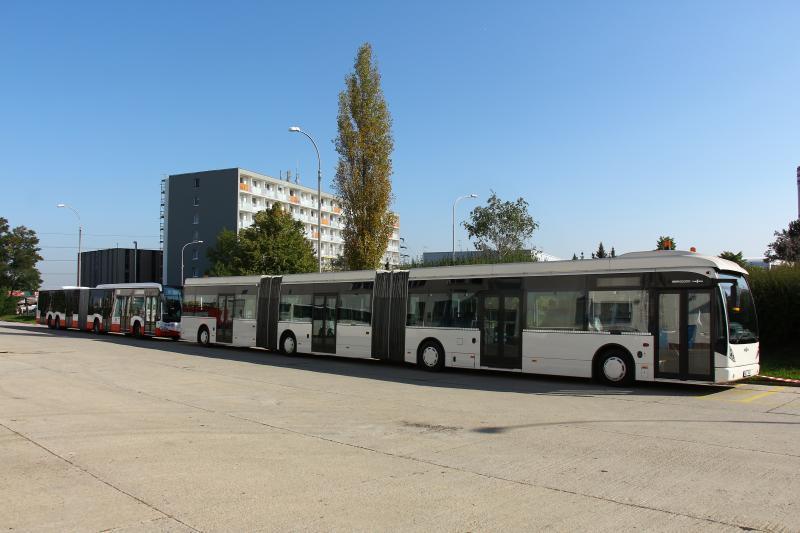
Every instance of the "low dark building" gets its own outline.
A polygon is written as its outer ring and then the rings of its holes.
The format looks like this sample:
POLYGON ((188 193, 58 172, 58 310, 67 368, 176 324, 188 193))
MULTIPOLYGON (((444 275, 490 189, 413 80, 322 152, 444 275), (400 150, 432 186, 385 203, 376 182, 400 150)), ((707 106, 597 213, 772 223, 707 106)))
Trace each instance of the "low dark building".
POLYGON ((123 248, 113 248, 109 249, 81 252, 81 286, 94 287, 100 284, 117 283, 152 282, 162 283, 162 251, 158 250, 123 248))

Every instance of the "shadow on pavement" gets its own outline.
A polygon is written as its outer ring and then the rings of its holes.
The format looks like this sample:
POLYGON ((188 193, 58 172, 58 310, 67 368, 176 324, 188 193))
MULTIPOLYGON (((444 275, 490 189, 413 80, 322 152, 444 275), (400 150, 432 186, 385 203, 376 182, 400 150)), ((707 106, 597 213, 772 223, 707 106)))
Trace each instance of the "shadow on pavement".
POLYGON ((208 346, 157 338, 139 339, 116 334, 95 335, 91 333, 71 330, 52 330, 40 325, 23 325, 11 323, 2 323, 1 328, 14 331, 11 335, 35 335, 89 339, 97 342, 159 350, 177 354, 255 364, 278 368, 294 368, 312 372, 424 386, 511 393, 581 396, 645 397, 650 396, 694 397, 716 394, 731 387, 716 385, 705 385, 639 382, 633 387, 610 387, 582 378, 536 375, 498 371, 457 369, 449 368, 440 373, 430 373, 404 363, 391 363, 374 360, 354 359, 332 356, 310 355, 286 356, 259 348, 247 348, 208 346))

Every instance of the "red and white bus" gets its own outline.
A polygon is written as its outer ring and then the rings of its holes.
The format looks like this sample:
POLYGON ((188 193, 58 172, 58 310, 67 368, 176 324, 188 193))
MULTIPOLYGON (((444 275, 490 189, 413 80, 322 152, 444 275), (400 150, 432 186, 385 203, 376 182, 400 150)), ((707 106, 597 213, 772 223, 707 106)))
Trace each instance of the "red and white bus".
POLYGON ((56 329, 77 329, 96 333, 109 332, 129 334, 139 337, 148 336, 179 338, 180 334, 181 290, 175 287, 163 286, 157 283, 128 283, 126 284, 108 284, 100 285, 95 288, 79 287, 65 287, 61 289, 40 291, 37 307, 37 322, 56 329))

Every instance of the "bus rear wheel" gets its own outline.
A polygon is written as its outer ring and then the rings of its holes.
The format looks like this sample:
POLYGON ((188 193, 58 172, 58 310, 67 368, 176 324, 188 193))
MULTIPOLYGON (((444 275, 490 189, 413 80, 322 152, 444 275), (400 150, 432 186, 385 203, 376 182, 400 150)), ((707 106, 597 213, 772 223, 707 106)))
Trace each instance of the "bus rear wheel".
POLYGON ((61 329, 60 324, 60 318, 58 317, 56 317, 54 323, 54 329, 58 330, 61 329))
POLYGON ((296 339, 293 333, 289 332, 285 332, 282 336, 279 346, 281 353, 285 355, 295 355, 297 351, 297 344, 296 339))
POLYGON ((207 346, 210 344, 210 334, 208 328, 205 326, 201 326, 198 332, 197 338, 197 342, 202 345, 207 346))
POLYGON ((138 321, 134 323, 133 332, 133 336, 136 338, 141 338, 142 336, 141 327, 139 322, 138 321))
POLYGON ((440 343, 434 340, 429 340, 422 343, 418 350, 418 365, 426 370, 436 372, 440 371, 444 368, 445 354, 443 347, 440 343))
POLYGON ((49 329, 53 329, 54 326, 53 323, 52 317, 48 317, 46 322, 49 329))
POLYGON ((612 349, 599 354, 596 360, 595 375, 603 382, 608 385, 617 386, 628 386, 634 381, 635 364, 629 354, 622 350, 616 349, 612 349))
POLYGON ((100 332, 99 321, 96 317, 93 323, 92 332, 95 334, 99 334, 100 332))

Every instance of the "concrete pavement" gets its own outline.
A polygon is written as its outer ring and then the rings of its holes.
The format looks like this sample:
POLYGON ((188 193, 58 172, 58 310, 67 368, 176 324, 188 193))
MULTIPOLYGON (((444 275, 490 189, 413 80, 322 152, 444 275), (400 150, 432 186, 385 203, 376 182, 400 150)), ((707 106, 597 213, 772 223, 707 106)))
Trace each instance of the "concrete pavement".
POLYGON ((163 340, 139 340, 0 323, 0 530, 77 531, 441 530, 446 531, 512 530, 611 531, 643 530, 800 531, 800 388, 756 385, 725 387, 642 385, 628 389, 612 389, 588 381, 460 371, 431 374, 412 368, 336 358, 286 357, 261 351, 200 346, 163 340))

